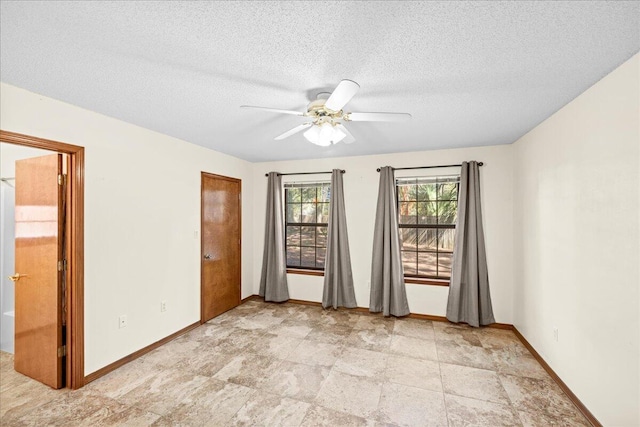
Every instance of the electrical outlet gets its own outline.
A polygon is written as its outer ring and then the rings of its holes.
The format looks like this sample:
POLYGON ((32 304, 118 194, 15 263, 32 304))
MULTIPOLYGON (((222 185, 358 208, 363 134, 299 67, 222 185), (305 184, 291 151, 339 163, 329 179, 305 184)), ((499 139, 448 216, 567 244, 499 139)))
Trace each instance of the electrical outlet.
POLYGON ((120 316, 119 317, 119 328, 123 328, 127 326, 127 317, 126 315, 122 315, 120 316))
POLYGON ((166 301, 161 301, 160 307, 160 311, 162 312, 166 312, 166 301))
POLYGON ((198 230, 194 230, 193 237, 194 239, 198 239, 199 237, 199 232, 198 230))
POLYGON ((370 292, 371 286, 371 282, 369 279, 367 282, 367 290, 369 290, 370 292))
POLYGON ((557 327, 554 327, 553 332, 554 339, 557 343, 559 339, 559 331, 557 327))

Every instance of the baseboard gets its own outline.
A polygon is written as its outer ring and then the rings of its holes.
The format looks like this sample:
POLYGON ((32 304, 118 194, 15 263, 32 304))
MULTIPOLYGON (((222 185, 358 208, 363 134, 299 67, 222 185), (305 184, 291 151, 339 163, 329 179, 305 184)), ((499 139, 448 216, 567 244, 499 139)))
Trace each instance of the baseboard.
MULTIPOLYGON (((443 322, 454 323, 450 321, 444 316, 424 314, 411 313, 405 317, 411 318, 443 322)), ((494 323, 489 325, 483 326, 484 327, 496 329, 512 330, 514 325, 503 323, 494 323)))
MULTIPOLYGON (((576 407, 594 427, 602 427, 602 425, 570 389, 560 378, 517 329, 514 325, 503 323, 494 323, 485 327, 507 330, 512 330, 525 347, 530 351, 533 356, 541 365, 550 376, 563 391, 576 407)), ((450 322, 445 316, 412 313, 405 317, 442 322, 450 322)), ((311 301, 294 299, 290 299, 286 302, 297 304, 322 307, 322 303, 311 301)), ((354 310, 358 312, 363 312, 375 315, 380 313, 370 313, 368 308, 364 307, 357 307, 353 309, 338 308, 341 310, 354 310)), ((257 295, 253 295, 242 300, 244 302, 250 300, 257 300, 264 301, 263 298, 257 295)))
POLYGON ((526 339, 517 329, 514 325, 512 330, 522 343, 530 352, 533 356, 569 398, 578 409, 594 427, 602 427, 602 425, 588 409, 571 390, 560 378, 555 372, 526 339))
POLYGON ((171 341, 176 338, 200 326, 200 320, 166 337, 143 348, 108 365, 84 377, 84 385, 85 385, 107 374, 132 361, 171 341))
MULTIPOLYGON (((426 320, 445 322, 449 322, 449 320, 444 316, 431 315, 427 314, 411 313, 405 317, 426 320)), ((294 299, 290 299, 285 302, 297 304, 313 306, 322 307, 322 303, 313 301, 294 299)), ((339 307, 338 310, 352 310, 358 312, 367 313, 373 315, 380 315, 380 313, 371 313, 367 307, 361 307, 349 308, 339 307)), ((486 326, 487 327, 501 329, 512 330, 514 325, 502 323, 496 323, 486 326)), ((255 300, 264 301, 264 299, 257 295, 253 295, 242 300, 242 302, 250 300, 255 300)))
POLYGON ((262 298, 257 295, 253 294, 241 300, 240 304, 243 304, 248 301, 255 300, 262 300, 262 298))

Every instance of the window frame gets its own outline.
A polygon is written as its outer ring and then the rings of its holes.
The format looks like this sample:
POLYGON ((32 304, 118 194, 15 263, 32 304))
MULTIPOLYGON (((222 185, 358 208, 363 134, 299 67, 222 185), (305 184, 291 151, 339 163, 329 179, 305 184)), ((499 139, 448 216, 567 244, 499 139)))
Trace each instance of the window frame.
MULTIPOLYGON (((429 230, 450 229, 454 230, 454 236, 457 223, 457 210, 459 201, 460 179, 460 174, 449 174, 447 175, 419 176, 396 177, 395 181, 398 233, 401 234, 401 229, 415 229, 417 234, 421 230, 429 230), (415 186, 418 187, 420 179, 427 180, 434 180, 434 184, 438 184, 438 179, 443 179, 444 183, 452 181, 444 181, 452 178, 456 178, 456 199, 440 199, 436 188, 436 198, 427 202, 433 202, 435 203, 456 201, 456 221, 451 224, 420 224, 418 220, 413 224, 401 223, 400 206, 400 202, 410 202, 419 203, 416 187, 416 200, 400 200, 400 193, 399 189, 403 181, 414 179, 416 180, 415 186)), ((416 264, 416 274, 411 274, 403 273, 405 283, 442 286, 449 286, 450 282, 451 276, 440 276, 420 275, 416 264)), ((453 259, 453 249, 450 251, 441 251, 437 243, 435 251, 419 251, 416 245, 416 250, 408 252, 415 252, 417 257, 419 253, 432 253, 436 255, 436 272, 438 268, 437 260, 440 253, 450 254, 453 259)), ((402 236, 399 236, 401 245, 401 257, 403 252, 407 252, 403 248, 404 244, 402 240, 402 236)), ((416 207, 416 216, 419 215, 416 207)), ((402 261, 404 268, 404 261, 402 261)))
POLYGON ((321 267, 315 266, 289 265, 287 255, 286 262, 286 272, 290 274, 297 274, 317 276, 324 276, 324 272, 326 264, 326 241, 324 246, 318 246, 318 228, 324 227, 328 230, 328 215, 327 222, 317 222, 318 206, 325 204, 330 210, 330 196, 328 201, 319 201, 318 193, 318 189, 324 187, 328 187, 330 195, 331 181, 313 181, 311 182, 289 182, 283 184, 284 192, 284 215, 285 237, 285 252, 288 253, 289 246, 287 240, 287 231, 288 227, 300 227, 300 238, 299 245, 294 246, 300 248, 300 264, 302 264, 302 248, 314 248, 315 254, 314 260, 317 265, 318 257, 318 249, 324 249, 325 253, 324 263, 321 267), (306 203, 313 203, 316 217, 316 222, 289 222, 289 205, 298 204, 301 206, 306 203), (308 188, 316 188, 316 197, 313 202, 304 202, 301 194, 300 202, 289 202, 288 191, 296 187, 301 189, 308 188), (302 227, 314 227, 314 246, 302 245, 302 227))

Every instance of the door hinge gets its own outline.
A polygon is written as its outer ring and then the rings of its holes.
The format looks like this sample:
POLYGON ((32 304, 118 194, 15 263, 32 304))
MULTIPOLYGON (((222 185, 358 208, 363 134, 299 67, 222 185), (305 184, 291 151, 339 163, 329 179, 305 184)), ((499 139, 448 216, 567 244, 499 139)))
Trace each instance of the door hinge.
POLYGON ((59 185, 63 185, 66 184, 67 175, 65 174, 58 174, 58 183, 59 185))
POLYGON ((64 260, 58 261, 57 266, 59 272, 68 270, 67 269, 67 261, 66 259, 64 260))
POLYGON ((62 357, 66 356, 66 345, 62 345, 64 346, 59 347, 57 351, 57 355, 59 358, 62 357))

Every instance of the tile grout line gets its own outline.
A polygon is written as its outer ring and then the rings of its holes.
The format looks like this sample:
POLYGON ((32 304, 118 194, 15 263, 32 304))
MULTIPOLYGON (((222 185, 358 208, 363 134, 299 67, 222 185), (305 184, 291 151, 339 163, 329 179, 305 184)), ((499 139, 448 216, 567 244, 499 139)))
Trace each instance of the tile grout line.
MULTIPOLYGON (((483 368, 451 362, 442 362, 448 365, 458 366, 480 370, 495 373, 499 383, 505 393, 508 400, 508 405, 505 405, 504 403, 467 396, 453 392, 445 393, 445 396, 449 395, 486 403, 495 404, 502 406, 508 406, 510 410, 514 411, 518 421, 522 424, 522 421, 516 407, 513 403, 504 386, 500 377, 500 373, 497 368, 498 365, 494 363, 493 353, 491 353, 492 362, 496 368, 495 370, 491 369, 483 368)), ((481 344, 480 348, 485 349, 482 339, 478 336, 481 344)), ((463 346, 473 347, 473 346, 465 344, 459 344, 463 346)), ((436 346, 438 346, 438 341, 436 338, 436 346)), ((446 340, 442 340, 442 342, 447 342, 446 340)), ((439 362, 439 367, 441 362, 439 362)), ((445 401, 446 403, 446 396, 445 401)))
POLYGON ((438 341, 436 338, 435 327, 433 326, 433 322, 431 322, 431 326, 433 330, 434 334, 434 342, 436 349, 436 355, 442 390, 443 401, 447 423, 449 427, 451 426, 451 423, 449 417, 445 391, 443 378, 442 373, 440 357, 438 351, 438 341))
POLYGON ((498 382, 504 392, 505 396, 506 396, 509 403, 509 407, 515 414, 517 416, 517 420, 523 425, 523 422, 517 409, 509 394, 506 389, 501 377, 500 367, 495 358, 493 351, 485 348, 485 345, 481 336, 477 336, 480 341, 482 348, 487 350, 491 356, 491 361, 495 368, 495 371, 498 382))
MULTIPOLYGON (((392 383, 388 378, 387 376, 389 361, 392 355, 389 353, 383 353, 385 357, 384 372, 384 382, 387 382, 392 383)), ((376 421, 380 421, 380 402, 379 400, 378 407, 378 412, 379 414, 376 421)), ((391 333, 393 336, 393 329, 391 333)), ((395 329, 395 325, 394 323, 394 327, 395 329)))
MULTIPOLYGON (((258 393, 260 391, 259 390, 255 388, 251 388, 251 391, 252 390, 247 399, 227 420, 227 422, 228 422, 235 418, 236 415, 244 408, 254 395, 258 393)), ((224 381, 225 384, 229 384, 229 382, 228 381, 224 381)), ((238 385, 234 383, 230 383, 235 385, 238 385)))
POLYGON ((500 384, 504 390, 508 400, 509 400, 510 406, 515 413, 516 416, 521 425, 524 425, 524 422, 521 417, 520 412, 514 403, 511 397, 507 391, 502 379, 503 374, 499 373, 501 372, 496 371, 498 378, 500 384))

